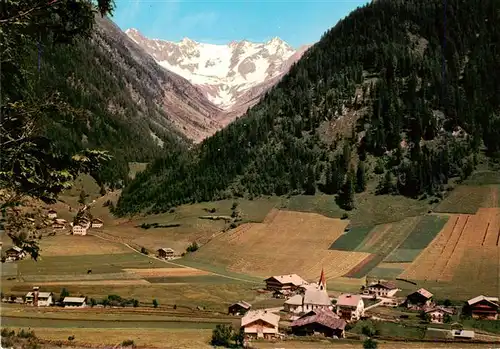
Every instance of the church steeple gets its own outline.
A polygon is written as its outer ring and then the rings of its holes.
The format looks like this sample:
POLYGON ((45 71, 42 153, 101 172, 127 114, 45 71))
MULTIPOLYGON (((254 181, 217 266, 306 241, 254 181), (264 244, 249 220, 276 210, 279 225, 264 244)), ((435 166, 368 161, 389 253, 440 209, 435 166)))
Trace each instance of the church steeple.
POLYGON ((319 281, 318 283, 320 291, 321 290, 326 290, 326 279, 325 277, 323 267, 322 269, 319 281))

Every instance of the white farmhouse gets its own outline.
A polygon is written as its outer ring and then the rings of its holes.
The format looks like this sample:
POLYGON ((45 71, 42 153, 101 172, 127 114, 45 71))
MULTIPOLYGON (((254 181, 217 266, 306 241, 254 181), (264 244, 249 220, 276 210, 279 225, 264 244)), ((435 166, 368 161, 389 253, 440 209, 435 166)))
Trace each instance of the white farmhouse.
POLYGON ((87 228, 78 224, 74 225, 73 224, 72 231, 73 235, 86 235, 87 233, 87 228))
POLYGON ((33 287, 33 291, 26 294, 25 299, 26 304, 39 307, 44 306, 51 306, 53 303, 53 293, 51 292, 39 292, 39 287, 33 287))
POLYGON ((100 219, 96 218, 92 220, 91 225, 92 228, 102 228, 103 226, 103 221, 100 219))
POLYGON ((258 338, 263 338, 267 339, 276 338, 279 332, 279 325, 280 315, 269 312, 265 310, 250 310, 242 317, 241 322, 241 327, 243 328, 244 332, 245 339, 258 338))
POLYGON ((86 302, 87 298, 85 297, 65 297, 63 300, 63 305, 64 307, 73 308, 83 308, 87 306, 87 304, 86 302))
POLYGON ((399 290, 393 282, 383 281, 378 280, 378 282, 370 284, 367 288, 368 294, 375 295, 378 297, 383 297, 392 298, 399 290))
POLYGON ((48 213, 47 217, 50 219, 56 219, 57 217, 57 212, 54 210, 52 209, 48 211, 48 213))
POLYGON ((338 297, 336 306, 337 310, 337 314, 343 319, 347 321, 352 321, 359 320, 364 314, 364 303, 361 295, 343 294, 338 297))

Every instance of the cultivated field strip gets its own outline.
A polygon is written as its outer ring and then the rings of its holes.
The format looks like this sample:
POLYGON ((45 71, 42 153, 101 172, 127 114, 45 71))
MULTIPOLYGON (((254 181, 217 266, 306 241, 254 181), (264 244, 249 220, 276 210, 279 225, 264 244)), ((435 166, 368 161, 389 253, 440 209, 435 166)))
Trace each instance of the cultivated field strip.
POLYGON ((500 248, 497 243, 500 238, 500 208, 480 208, 475 215, 453 215, 437 237, 417 258, 412 264, 401 276, 408 279, 450 282, 466 282, 472 285, 486 285, 497 292, 499 281, 499 271, 500 248))
POLYGON ((264 221, 270 223, 249 223, 239 228, 214 238, 195 254, 191 256, 198 261, 215 265, 223 265, 230 271, 263 277, 278 274, 296 273, 307 279, 317 279, 323 267, 327 278, 333 278, 343 275, 367 257, 369 253, 350 251, 329 250, 331 243, 342 235, 347 224, 347 220, 335 219, 312 213, 272 210, 269 215, 264 221))
POLYGON ((442 230, 434 240, 414 261, 401 276, 404 278, 422 280, 435 279, 435 273, 432 273, 440 266, 436 264, 442 261, 442 256, 448 246, 451 246, 450 241, 458 241, 458 235, 463 229, 469 215, 452 215, 447 222, 442 230))

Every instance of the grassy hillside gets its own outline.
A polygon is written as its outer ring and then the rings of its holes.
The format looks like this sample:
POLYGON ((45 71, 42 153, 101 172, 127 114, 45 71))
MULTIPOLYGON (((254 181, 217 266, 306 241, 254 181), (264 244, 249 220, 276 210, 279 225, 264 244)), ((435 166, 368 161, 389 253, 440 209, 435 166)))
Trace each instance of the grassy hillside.
POLYGON ((118 215, 148 210, 162 212, 183 203, 216 200, 228 197, 297 194, 313 195, 319 192, 336 196, 337 203, 343 210, 350 210, 360 204, 355 192, 363 193, 368 186, 371 194, 395 194, 434 202, 443 196, 451 179, 465 180, 477 164, 477 155, 483 146, 489 156, 499 150, 500 142, 496 134, 499 126, 500 94, 498 62, 499 53, 491 43, 496 42, 499 36, 500 3, 496 1, 450 0, 445 5, 439 0, 377 1, 356 10, 330 30, 304 56, 263 100, 243 117, 215 135, 187 154, 172 153, 154 162, 124 190, 117 207, 118 215))

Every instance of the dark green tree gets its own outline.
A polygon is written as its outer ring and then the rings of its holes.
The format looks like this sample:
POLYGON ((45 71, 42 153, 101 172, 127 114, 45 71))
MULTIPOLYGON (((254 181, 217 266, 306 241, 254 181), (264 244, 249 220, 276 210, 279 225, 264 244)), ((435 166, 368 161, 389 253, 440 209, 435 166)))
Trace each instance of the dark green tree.
POLYGON ((366 189, 366 177, 365 166, 364 162, 360 161, 357 168, 356 175, 356 192, 359 193, 364 192, 366 189))
POLYGON ((211 345, 215 346, 228 347, 231 345, 231 340, 233 337, 233 329, 231 325, 222 324, 218 324, 215 328, 212 333, 211 345))

